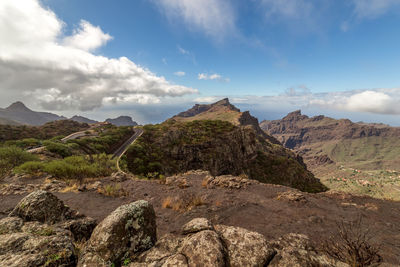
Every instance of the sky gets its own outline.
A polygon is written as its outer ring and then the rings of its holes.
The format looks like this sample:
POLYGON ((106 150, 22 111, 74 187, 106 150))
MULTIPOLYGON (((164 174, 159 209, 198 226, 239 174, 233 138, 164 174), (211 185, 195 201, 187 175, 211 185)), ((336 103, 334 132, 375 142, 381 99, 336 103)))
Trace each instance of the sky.
POLYGON ((309 116, 322 114, 336 118, 349 118, 354 121, 381 122, 400 127, 400 0, 162 0, 121 0, 115 1, 94 0, 0 0, 0 108, 18 100, 23 101, 29 108, 70 116, 77 114, 100 120, 119 115, 129 115, 141 123, 157 123, 198 103, 210 103, 226 97, 243 110, 248 110, 259 119, 278 119, 291 111, 299 109, 309 116))

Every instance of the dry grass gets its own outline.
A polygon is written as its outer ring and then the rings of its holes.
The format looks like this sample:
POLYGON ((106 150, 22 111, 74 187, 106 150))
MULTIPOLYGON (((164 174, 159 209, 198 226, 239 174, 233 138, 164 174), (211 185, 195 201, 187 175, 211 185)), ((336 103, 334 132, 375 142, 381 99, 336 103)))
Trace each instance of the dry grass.
POLYGON ((64 188, 61 190, 60 191, 61 193, 74 192, 78 192, 78 186, 76 183, 71 186, 68 186, 64 188))
POLYGON ((97 191, 101 194, 112 197, 122 197, 127 196, 130 194, 120 186, 122 185, 120 184, 109 184, 99 188, 97 191))
POLYGON ((178 212, 184 212, 189 211, 198 206, 200 206, 206 204, 205 200, 202 197, 194 195, 190 195, 181 198, 177 197, 173 197, 169 196, 163 200, 162 205, 163 208, 166 208, 171 209, 178 212))

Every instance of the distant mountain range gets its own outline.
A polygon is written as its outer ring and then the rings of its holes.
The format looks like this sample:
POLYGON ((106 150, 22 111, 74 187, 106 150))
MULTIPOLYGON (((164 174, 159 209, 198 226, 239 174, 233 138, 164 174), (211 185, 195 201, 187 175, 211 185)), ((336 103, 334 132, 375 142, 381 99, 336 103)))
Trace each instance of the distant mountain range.
MULTIPOLYGON (((49 122, 60 120, 67 120, 68 118, 51 113, 45 112, 37 112, 32 110, 25 106, 25 104, 19 101, 12 104, 6 108, 0 108, 0 125, 30 125, 37 126, 42 125, 49 122)), ((114 119, 107 119, 106 121, 111 123, 117 126, 136 126, 137 123, 133 121, 131 117, 127 116, 121 116, 114 119)), ((76 115, 68 119, 70 120, 82 123, 97 123, 98 121, 94 120, 81 116, 76 115)))
POLYGON ((394 168, 400 170, 400 160, 399 156, 400 150, 400 127, 392 127, 382 124, 355 123, 347 119, 342 119, 338 120, 321 115, 313 117, 302 115, 300 109, 289 114, 280 120, 264 121, 260 122, 260 127, 267 133, 275 137, 286 147, 294 150, 302 154, 309 166, 313 165, 311 161, 317 159, 318 161, 322 159, 326 162, 334 162, 341 165, 352 165, 353 168, 372 169, 394 168))

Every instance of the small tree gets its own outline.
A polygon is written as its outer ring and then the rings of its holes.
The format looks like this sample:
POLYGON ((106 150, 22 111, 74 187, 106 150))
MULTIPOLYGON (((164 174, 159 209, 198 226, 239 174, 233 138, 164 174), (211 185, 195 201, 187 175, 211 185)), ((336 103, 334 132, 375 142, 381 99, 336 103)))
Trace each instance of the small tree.
POLYGON ((335 259, 346 263, 353 267, 362 267, 369 266, 373 264, 381 262, 382 258, 379 253, 381 247, 370 243, 373 237, 370 233, 370 230, 362 225, 362 217, 360 216, 354 221, 346 224, 345 222, 341 221, 336 223, 336 232, 331 235, 329 239, 323 242, 322 248, 323 252, 335 259))

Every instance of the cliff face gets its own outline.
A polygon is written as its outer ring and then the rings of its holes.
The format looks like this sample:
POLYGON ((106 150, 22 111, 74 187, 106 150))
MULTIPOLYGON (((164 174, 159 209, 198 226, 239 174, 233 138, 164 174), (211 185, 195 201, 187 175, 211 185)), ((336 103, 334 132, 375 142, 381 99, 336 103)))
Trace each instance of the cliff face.
POLYGON ((144 127, 145 132, 127 152, 128 167, 131 172, 145 176, 155 172, 168 175, 196 169, 208 170, 214 175, 231 174, 235 175, 246 174, 251 178, 266 183, 272 183, 290 186, 304 191, 319 192, 326 189, 305 167, 300 158, 280 145, 270 142, 257 133, 252 127, 233 125, 229 122, 208 120, 187 122, 178 122, 170 120, 160 125, 144 127))

